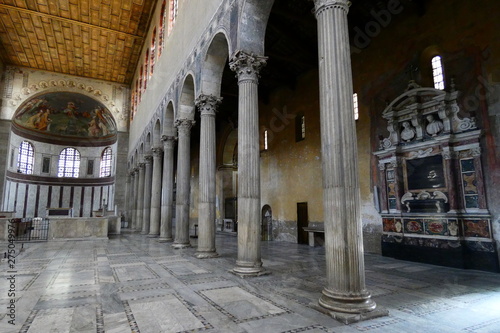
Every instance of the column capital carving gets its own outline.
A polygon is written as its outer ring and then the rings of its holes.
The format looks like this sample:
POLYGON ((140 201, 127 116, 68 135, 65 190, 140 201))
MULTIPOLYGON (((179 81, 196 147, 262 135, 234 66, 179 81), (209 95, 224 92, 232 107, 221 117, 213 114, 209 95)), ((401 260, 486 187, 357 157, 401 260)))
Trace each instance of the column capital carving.
POLYGON ((221 104, 223 98, 212 95, 208 95, 202 94, 195 100, 195 104, 197 108, 200 112, 201 116, 215 116, 216 113, 219 105, 221 104))
POLYGON ((144 156, 145 163, 143 164, 151 164, 152 160, 153 160, 153 156, 148 154, 149 155, 144 155, 144 156))
POLYGON ((162 135, 161 137, 161 141, 165 142, 168 141, 175 141, 178 139, 174 136, 162 135))
POLYGON ((145 168, 145 164, 144 162, 140 162, 138 165, 138 172, 140 172, 140 170, 145 168))
POLYGON ((190 133, 191 128, 194 126, 195 122, 194 120, 184 119, 177 119, 174 124, 178 129, 179 133, 189 135, 190 133))
POLYGON ((347 0, 313 0, 315 5, 315 15, 317 16, 324 11, 332 8, 344 10, 347 13, 351 4, 351 2, 347 0))
POLYGON ((237 73, 238 82, 251 81, 258 82, 259 74, 260 70, 267 64, 267 57, 262 56, 258 56, 254 54, 250 54, 244 51, 239 50, 241 51, 237 51, 230 61, 229 65, 231 70, 237 73))
POLYGON ((163 149, 160 147, 153 147, 151 150, 153 154, 153 158, 158 157, 160 157, 162 152, 163 152, 163 149))

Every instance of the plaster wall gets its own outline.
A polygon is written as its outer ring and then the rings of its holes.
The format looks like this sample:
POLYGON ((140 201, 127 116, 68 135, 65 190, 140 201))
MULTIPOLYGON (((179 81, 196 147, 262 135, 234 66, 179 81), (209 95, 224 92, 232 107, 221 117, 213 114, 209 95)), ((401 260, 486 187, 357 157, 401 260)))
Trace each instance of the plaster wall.
POLYGON ((0 140, 3 144, 0 147, 0 188, 2 192, 2 202, 4 197, 5 175, 7 168, 7 162, 9 158, 9 137, 11 125, 10 121, 0 119, 0 140))
MULTIPOLYGON (((15 217, 46 217, 46 207, 72 207, 74 216, 91 216, 92 211, 102 207, 103 199, 111 210, 116 203, 123 207, 124 203, 120 202, 125 192, 119 194, 118 201, 115 201, 115 186, 125 186, 126 176, 122 177, 114 183, 115 175, 123 173, 122 168, 117 172, 120 161, 126 153, 117 154, 118 143, 111 145, 113 155, 112 174, 113 182, 106 178, 99 178, 101 155, 106 146, 102 147, 76 147, 81 157, 79 178, 66 179, 57 177, 59 154, 68 145, 56 145, 30 141, 11 132, 9 145, 6 144, 8 152, 2 156, 8 156, 5 165, 11 174, 6 177, 3 209, 7 211, 15 211, 15 217), (22 174, 17 174, 17 159, 21 142, 26 140, 33 145, 34 155, 33 175, 24 179, 22 174), (49 173, 44 173, 42 167, 44 157, 50 159, 49 173), (87 167, 89 159, 94 161, 93 173, 89 173, 87 167)), ((122 140, 126 143, 126 137, 122 140)))

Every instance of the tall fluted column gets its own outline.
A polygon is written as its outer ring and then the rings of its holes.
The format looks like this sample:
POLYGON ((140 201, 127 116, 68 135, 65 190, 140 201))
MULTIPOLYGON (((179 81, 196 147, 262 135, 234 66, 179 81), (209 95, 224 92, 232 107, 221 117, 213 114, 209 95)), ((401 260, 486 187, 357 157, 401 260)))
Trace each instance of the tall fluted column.
POLYGON ((236 267, 231 271, 235 274, 244 277, 257 276, 267 273, 262 266, 261 255, 261 230, 260 185, 260 162, 258 99, 258 75, 260 70, 266 63, 267 58, 253 55, 238 51, 230 62, 230 68, 237 73, 239 90, 238 115, 238 221, 238 258, 236 262, 236 267))
POLYGON ((162 136, 164 154, 163 159, 162 195, 161 212, 161 224, 159 242, 167 242, 172 241, 172 229, 173 207, 173 194, 174 176, 173 172, 174 170, 173 166, 174 162, 174 150, 176 138, 173 136, 162 136))
POLYGON ((142 230, 143 220, 144 195, 145 164, 143 163, 139 163, 138 170, 138 184, 136 194, 137 201, 136 202, 136 208, 137 212, 136 217, 136 230, 140 231, 142 230))
POLYGON ((161 187, 162 183, 161 179, 162 175, 162 167, 161 163, 162 157, 162 149, 158 147, 152 149, 153 153, 153 162, 151 198, 150 221, 150 225, 149 236, 154 237, 158 236, 160 232, 161 206, 161 187))
POLYGON ((129 171, 126 176, 125 201, 124 199, 125 206, 123 208, 124 210, 123 215, 125 215, 130 226, 131 220, 129 219, 132 209, 130 203, 130 199, 132 192, 131 187, 132 179, 132 175, 129 171))
POLYGON ((130 200, 129 203, 130 207, 129 226, 130 229, 135 230, 136 226, 136 216, 137 212, 136 205, 137 201, 136 197, 138 182, 138 172, 137 168, 135 168, 131 170, 132 181, 131 184, 130 200))
POLYGON ((148 234, 150 227, 151 197, 152 175, 152 163, 153 157, 150 155, 144 155, 145 163, 145 174, 144 178, 143 199, 143 218, 142 229, 141 234, 148 234))
POLYGON ((349 0, 315 0, 315 11, 318 25, 320 112, 323 174, 323 199, 325 234, 325 245, 327 285, 323 290, 319 302, 320 306, 329 311, 331 315, 344 321, 355 321, 355 316, 345 316, 337 312, 359 315, 374 310, 376 306, 365 286, 365 278, 362 233, 360 210, 360 194, 358 172, 356 130, 353 112, 353 93, 347 17, 349 0))
POLYGON ((218 105, 221 103, 222 99, 211 95, 200 95, 196 101, 196 105, 201 115, 200 146, 199 177, 199 190, 198 213, 199 217, 198 224, 198 247, 195 256, 200 259, 217 257, 215 242, 215 227, 216 209, 215 205, 216 191, 215 185, 216 183, 216 150, 215 117, 218 105))
POLYGON ((194 123, 194 121, 186 119, 179 119, 174 123, 178 129, 178 149, 177 172, 176 212, 176 230, 174 242, 172 246, 175 248, 181 248, 190 247, 189 232, 190 181, 190 139, 191 129, 194 123))

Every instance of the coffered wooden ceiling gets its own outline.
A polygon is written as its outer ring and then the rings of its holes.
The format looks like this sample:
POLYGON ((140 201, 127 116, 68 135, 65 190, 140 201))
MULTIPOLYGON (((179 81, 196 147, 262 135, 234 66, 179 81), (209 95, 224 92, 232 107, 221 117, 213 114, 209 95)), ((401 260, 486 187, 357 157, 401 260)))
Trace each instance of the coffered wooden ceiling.
POLYGON ((158 0, 0 0, 0 54, 5 64, 19 66, 111 81, 119 83, 130 84, 138 61, 150 21, 152 12, 158 0))

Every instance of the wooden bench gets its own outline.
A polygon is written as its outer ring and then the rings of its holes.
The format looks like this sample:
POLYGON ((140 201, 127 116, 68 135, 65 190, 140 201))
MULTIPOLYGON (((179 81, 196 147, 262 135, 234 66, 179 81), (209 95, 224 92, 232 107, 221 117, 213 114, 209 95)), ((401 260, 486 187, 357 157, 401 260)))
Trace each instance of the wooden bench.
POLYGON ((324 235, 324 230, 323 228, 311 227, 304 227, 303 230, 308 232, 309 236, 308 241, 309 239, 309 246, 311 246, 311 247, 323 245, 324 244, 320 244, 315 240, 316 236, 323 235, 324 235))

